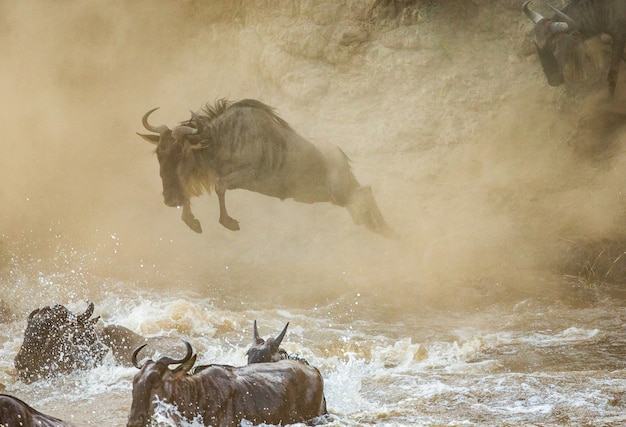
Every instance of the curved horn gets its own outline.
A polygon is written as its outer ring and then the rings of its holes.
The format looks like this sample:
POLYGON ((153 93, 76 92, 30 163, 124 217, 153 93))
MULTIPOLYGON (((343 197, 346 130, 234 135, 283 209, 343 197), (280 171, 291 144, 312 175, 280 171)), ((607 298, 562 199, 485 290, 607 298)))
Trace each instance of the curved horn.
POLYGON ((525 15, 532 21, 536 24, 540 22, 541 20, 545 19, 542 15, 534 11, 529 8, 529 4, 531 3, 531 0, 528 0, 523 4, 522 9, 525 15))
POLYGON ((137 361, 137 357, 139 352, 149 344, 146 343, 134 350, 134 351, 132 354, 131 361, 134 367, 135 367, 138 369, 142 369, 142 366, 139 366, 138 362, 137 361))
POLYGON ((82 323, 86 322, 92 315, 94 311, 94 303, 90 302, 86 310, 83 314, 77 316, 77 320, 82 323))
POLYGON ((148 117, 155 111, 160 107, 158 107, 153 109, 146 112, 142 118, 142 123, 144 127, 148 130, 152 132, 159 133, 159 134, 168 129, 167 125, 163 125, 156 127, 153 126, 148 123, 148 117))
POLYGON ((573 27, 570 29, 577 28, 578 24, 570 17, 560 10, 556 8, 551 5, 548 6, 566 23, 571 27, 573 27))
POLYGON ((180 125, 182 126, 178 126, 172 130, 172 136, 176 139, 178 139, 187 135, 192 135, 197 133, 197 129, 194 128, 189 126, 184 126, 180 125))
POLYGON ((187 351, 186 355, 181 359, 180 360, 167 357, 162 358, 158 361, 168 365, 175 364, 182 364, 190 360, 192 356, 193 352, 191 344, 185 340, 183 340, 184 343, 186 347, 187 351))
POLYGON ((274 342, 276 346, 280 346, 281 343, 286 333, 287 329, 289 325, 289 322, 287 322, 287 323, 279 335, 275 338, 274 342))

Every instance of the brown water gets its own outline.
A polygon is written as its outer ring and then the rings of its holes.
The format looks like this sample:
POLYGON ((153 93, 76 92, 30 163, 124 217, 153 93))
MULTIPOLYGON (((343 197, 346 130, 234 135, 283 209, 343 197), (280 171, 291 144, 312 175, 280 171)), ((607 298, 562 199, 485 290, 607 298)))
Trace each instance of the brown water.
MULTIPOLYGON (((134 368, 119 368, 110 357, 99 368, 29 385, 17 381, 13 364, 30 310, 59 302, 78 313, 92 300, 104 324, 117 323, 147 336, 171 335, 191 340, 201 363, 243 364, 254 318, 266 336, 291 323, 284 346, 321 368, 332 425, 597 425, 616 426, 626 424, 625 299, 622 287, 563 276, 558 269, 564 254, 575 239, 597 239, 622 235, 624 161, 621 92, 612 104, 605 99, 602 63, 607 47, 596 47, 599 68, 561 88, 548 88, 526 33, 530 28, 515 2, 452 1, 421 8, 415 25, 370 24, 364 19, 371 2, 212 2, 119 2, 115 4, 70 1, 0 3, 4 136, 0 148, 0 296, 12 309, 16 317, 0 328, 0 380, 8 392, 55 416, 83 425, 126 425, 134 368), (243 228, 234 234, 217 224, 217 198, 202 196, 192 206, 205 231, 197 236, 180 221, 180 211, 164 206, 153 148, 136 135, 144 112, 159 105, 153 121, 173 126, 194 110, 219 97, 261 99, 272 106, 303 135, 332 141, 347 151, 360 182, 371 185, 382 211, 402 239, 389 241, 352 224, 346 210, 326 204, 310 205, 272 199, 244 191, 229 192, 229 210, 243 228)), ((171 425, 163 406, 157 424, 171 425)))

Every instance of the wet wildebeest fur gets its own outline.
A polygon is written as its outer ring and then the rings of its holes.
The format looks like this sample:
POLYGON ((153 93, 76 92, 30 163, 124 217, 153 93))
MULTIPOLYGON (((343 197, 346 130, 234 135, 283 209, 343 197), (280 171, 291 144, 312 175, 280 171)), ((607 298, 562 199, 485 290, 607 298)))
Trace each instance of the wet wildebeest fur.
POLYGON ((109 349, 100 340, 96 331, 95 325, 100 317, 91 318, 94 310, 94 304, 90 303, 85 313, 76 315, 61 305, 48 306, 34 310, 29 315, 22 345, 14 361, 19 377, 23 382, 30 382, 60 374, 66 374, 75 370, 91 368, 100 363, 109 349))
POLYGON ((144 427, 150 424, 158 399, 176 406, 183 417, 191 420, 200 416, 204 424, 219 427, 239 426, 244 419, 256 424, 264 423, 282 425, 300 422, 308 422, 326 414, 322 377, 317 369, 296 361, 284 360, 273 363, 260 363, 239 367, 224 365, 210 365, 193 375, 188 374, 196 359, 190 344, 186 342, 187 355, 179 360, 163 357, 156 361, 148 361, 142 366, 137 365, 136 354, 141 348, 137 349, 133 357, 133 363, 140 371, 134 376, 131 409, 127 427, 144 427), (180 365, 172 370, 169 365, 180 365))
POLYGON ((4 394, 0 394, 0 426, 5 427, 71 427, 73 425, 57 418, 44 414, 36 410, 21 400, 13 396, 4 394))
POLYGON ((171 130, 165 125, 156 127, 148 124, 148 117, 155 109, 147 112, 142 119, 144 128, 159 135, 140 135, 155 145, 162 179, 164 201, 167 206, 183 208, 182 219, 191 229, 199 233, 203 230, 191 211, 190 198, 215 189, 218 198, 220 211, 219 222, 229 230, 239 230, 239 223, 228 214, 225 203, 226 190, 243 189, 282 199, 292 198, 297 201, 306 203, 329 202, 347 208, 356 224, 364 224, 371 230, 387 237, 395 237, 395 233, 387 225, 373 197, 370 187, 360 185, 351 170, 348 158, 340 148, 327 142, 311 142, 298 134, 268 106, 256 100, 247 99, 234 103, 221 99, 213 106, 208 105, 202 113, 192 115, 192 119, 171 130))
POLYGON ((564 81, 562 66, 556 56, 563 58, 568 57, 572 46, 586 39, 605 33, 610 35, 613 41, 611 60, 608 75, 609 94, 613 96, 617 82, 620 65, 624 55, 624 49, 626 45, 626 0, 573 0, 561 10, 552 7, 555 13, 552 18, 546 18, 529 8, 530 0, 523 3, 523 10, 527 17, 535 23, 535 40, 541 63, 549 84, 553 86, 561 85, 564 81))
POLYGON ((143 357, 152 357, 156 351, 166 351, 170 354, 181 355, 186 354, 181 350, 180 340, 170 337, 153 337, 147 338, 135 333, 124 327, 116 325, 108 325, 101 328, 97 325, 99 317, 91 318, 94 311, 94 304, 90 303, 85 313, 80 315, 73 314, 68 309, 61 305, 48 306, 34 310, 29 316, 22 344, 14 362, 20 379, 27 383, 41 379, 69 373, 78 369, 88 369, 100 364, 110 349, 116 361, 123 365, 132 366, 131 357, 134 349, 143 344, 147 344, 142 353, 143 357))

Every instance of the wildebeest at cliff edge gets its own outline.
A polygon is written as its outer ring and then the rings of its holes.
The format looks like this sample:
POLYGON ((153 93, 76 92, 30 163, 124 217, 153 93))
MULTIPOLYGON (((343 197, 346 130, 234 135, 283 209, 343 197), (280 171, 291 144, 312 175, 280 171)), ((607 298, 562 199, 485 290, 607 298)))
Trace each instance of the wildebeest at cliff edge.
POLYGON ((261 423, 281 425, 303 422, 312 422, 316 419, 327 414, 323 390, 323 379, 317 369, 297 361, 283 360, 273 363, 258 363, 240 367, 224 365, 208 365, 193 375, 189 373, 196 359, 190 344, 186 341, 187 355, 179 360, 163 357, 156 361, 149 360, 141 367, 137 361, 137 354, 141 347, 136 350, 132 358, 133 364, 140 370, 133 379, 132 402, 127 427, 144 427, 149 425, 159 400, 177 407, 181 415, 189 420, 201 417, 204 424, 216 427, 233 427, 241 425, 244 419, 256 425, 261 423), (169 365, 180 365, 172 370, 169 365))
POLYGON ((235 103, 225 100, 218 100, 214 106, 207 105, 203 112, 193 115, 190 120, 172 129, 165 125, 152 126, 147 119, 155 109, 148 111, 142 118, 143 127, 159 135, 140 135, 155 145, 160 168, 165 205, 183 208, 182 219, 193 231, 200 233, 203 229, 191 211, 190 198, 215 189, 219 203, 219 222, 229 230, 239 230, 239 223, 228 214, 225 203, 225 191, 235 189, 243 189, 282 199, 292 198, 297 201, 306 203, 329 202, 347 208, 356 224, 364 224, 371 230, 387 237, 397 237, 386 223, 376 203, 369 186, 361 186, 352 172, 347 157, 340 148, 327 142, 312 142, 299 135, 270 107, 257 100, 246 99, 235 103))
POLYGON ((556 57, 566 58, 574 43, 605 33, 611 35, 613 45, 610 65, 608 75, 608 82, 610 95, 614 94, 617 82, 620 65, 624 55, 624 49, 626 45, 626 0, 573 0, 560 10, 550 6, 556 12, 552 18, 547 18, 529 8, 529 0, 523 4, 522 9, 526 16, 535 23, 535 41, 542 66, 548 82, 552 86, 560 86, 564 81, 562 67, 556 57))

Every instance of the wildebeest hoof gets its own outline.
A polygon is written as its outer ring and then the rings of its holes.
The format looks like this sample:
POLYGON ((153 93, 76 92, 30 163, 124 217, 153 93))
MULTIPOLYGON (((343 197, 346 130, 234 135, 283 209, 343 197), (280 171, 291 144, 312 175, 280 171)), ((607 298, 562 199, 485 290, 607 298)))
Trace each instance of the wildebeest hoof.
POLYGON ((228 218, 220 218, 219 222, 226 228, 232 231, 236 231, 240 230, 239 222, 231 217, 226 217, 228 218))
POLYGON ((191 219, 185 219, 183 220, 188 227, 192 230, 197 233, 202 233, 202 229, 201 224, 198 220, 194 218, 189 218, 191 219))

